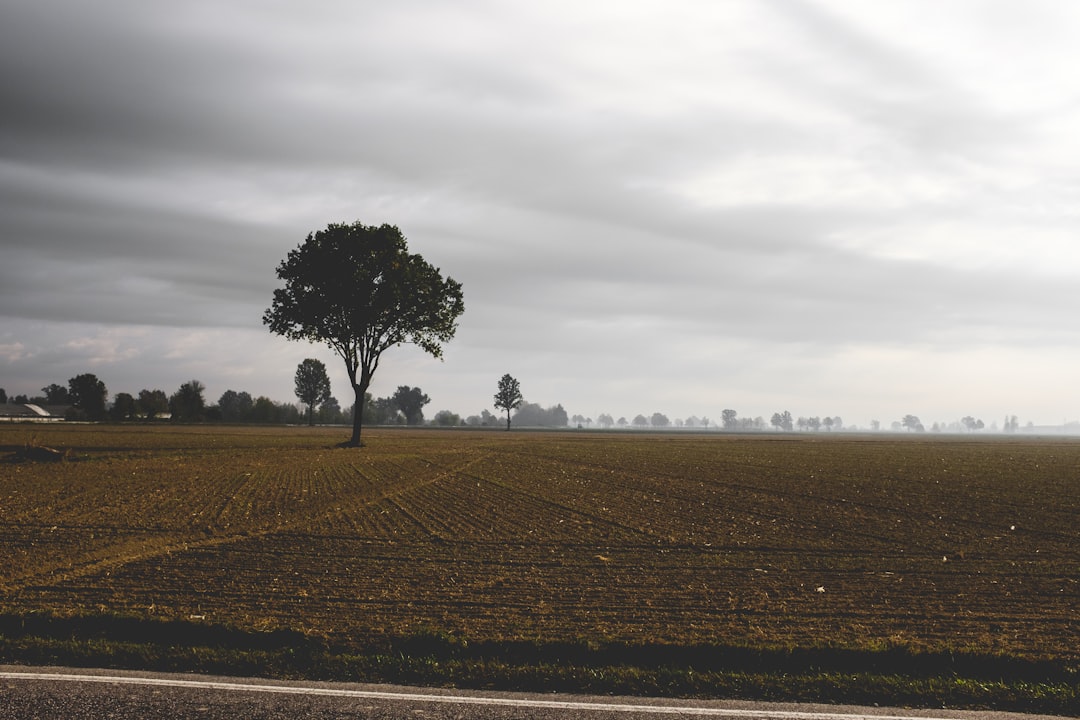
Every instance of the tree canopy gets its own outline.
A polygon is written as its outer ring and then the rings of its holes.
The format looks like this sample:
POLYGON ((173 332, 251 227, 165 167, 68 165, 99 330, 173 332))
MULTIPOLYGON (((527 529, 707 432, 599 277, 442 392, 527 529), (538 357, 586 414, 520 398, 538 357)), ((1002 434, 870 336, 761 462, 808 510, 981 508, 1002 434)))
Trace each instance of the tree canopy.
POLYGON ((137 410, 148 419, 152 419, 159 415, 168 412, 169 408, 169 400, 164 391, 158 389, 152 390, 148 389, 144 389, 139 392, 137 400, 137 410))
POLYGON ((367 226, 357 222, 350 224, 332 224, 310 235, 281 262, 276 273, 285 286, 274 291, 272 306, 264 313, 263 321, 272 332, 293 340, 325 343, 343 359, 355 396, 352 437, 345 445, 360 446, 365 395, 384 352, 393 346, 411 342, 437 359, 442 357, 442 344, 451 340, 456 330, 456 320, 465 311, 461 285, 416 254, 409 253, 405 236, 393 225, 367 226))
POLYGON ((42 392, 46 398, 46 402, 51 405, 61 405, 69 403, 70 401, 68 388, 54 383, 42 389, 42 392))
POLYGON ((399 386, 390 400, 392 407, 400 411, 405 417, 407 425, 421 425, 424 421, 423 407, 430 403, 430 399, 419 387, 399 386))
POLYGON ((545 409, 539 404, 523 401, 513 416, 513 422, 520 427, 566 427, 569 421, 567 412, 560 403, 545 409))
POLYGON ((511 411, 519 407, 523 401, 523 397, 520 388, 520 384, 518 380, 514 378, 509 374, 504 374, 498 383, 497 392, 494 397, 494 408, 505 410, 507 415, 506 421, 507 425, 506 428, 508 432, 511 424, 511 411))
POLYGON ((69 402, 89 420, 102 420, 106 415, 106 402, 108 395, 106 384, 91 373, 84 373, 70 379, 67 397, 69 402))
POLYGON ((172 421, 185 422, 196 422, 202 419, 205 408, 205 400, 204 395, 205 385, 199 381, 193 379, 181 385, 179 389, 169 398, 169 409, 172 421))
POLYGON ((779 430, 787 431, 788 432, 792 431, 794 426, 792 416, 790 411, 784 410, 786 411, 774 413, 771 419, 771 424, 779 430))
POLYGON ((302 402, 308 406, 308 417, 309 425, 314 425, 313 407, 329 399, 331 391, 330 381, 324 364, 317 359, 307 358, 298 365, 295 376, 295 394, 302 402))

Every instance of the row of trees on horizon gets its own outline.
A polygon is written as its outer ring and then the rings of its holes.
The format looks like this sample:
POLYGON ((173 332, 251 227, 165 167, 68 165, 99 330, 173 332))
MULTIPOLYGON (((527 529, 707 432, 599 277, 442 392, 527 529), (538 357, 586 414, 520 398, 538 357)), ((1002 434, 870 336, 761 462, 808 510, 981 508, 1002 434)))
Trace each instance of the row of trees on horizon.
MULTIPOLYGON (((265 396, 254 397, 246 391, 226 390, 214 404, 205 399, 205 385, 196 379, 184 383, 170 395, 159 389, 144 389, 135 394, 117 392, 109 404, 107 386, 91 372, 71 378, 66 386, 55 383, 41 389, 40 396, 16 395, 9 400, 13 403, 71 407, 66 417, 73 420, 112 421, 154 420, 167 417, 175 422, 224 422, 229 423, 346 425, 352 423, 354 407, 343 407, 330 393, 330 383, 323 363, 309 358, 298 366, 295 378, 296 393, 303 406, 273 401, 265 396)), ((837 431, 861 429, 846 427, 840 417, 793 417, 789 411, 776 412, 767 423, 763 417, 740 417, 734 409, 722 410, 720 423, 693 415, 673 420, 663 413, 639 414, 630 419, 599 413, 595 419, 578 414, 568 415, 561 404, 546 407, 523 400, 518 382, 507 374, 501 380, 494 407, 508 411, 505 420, 486 410, 464 417, 449 410, 440 410, 428 421, 423 412, 431 399, 418 387, 400 386, 388 397, 365 396, 363 424, 391 426, 492 427, 568 427, 606 429, 715 429, 738 432, 785 431, 837 431), (504 388, 508 377, 512 384, 504 388)), ((875 419, 867 429, 915 432, 974 432, 987 428, 984 422, 969 415, 953 423, 934 423, 927 429, 916 415, 908 415, 885 428, 875 419)), ((989 431, 1018 432, 1020 423, 1015 415, 1006 416, 1001 426, 991 425, 989 431)), ((9 402, 6 391, 0 387, 0 404, 9 402)))

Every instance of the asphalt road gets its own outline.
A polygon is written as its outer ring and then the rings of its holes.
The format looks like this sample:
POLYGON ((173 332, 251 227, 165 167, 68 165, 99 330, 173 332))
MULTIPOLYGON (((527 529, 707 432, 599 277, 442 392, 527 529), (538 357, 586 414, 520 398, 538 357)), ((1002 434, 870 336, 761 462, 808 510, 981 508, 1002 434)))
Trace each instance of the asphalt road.
POLYGON ((37 720, 187 720, 240 720, 250 718, 278 720, 365 718, 397 720, 401 718, 491 720, 527 719, 550 720, 654 720, 683 717, 765 720, 958 720, 1050 720, 1045 716, 984 712, 774 704, 764 703, 497 693, 338 683, 318 683, 104 670, 0 666, 0 719, 37 720))

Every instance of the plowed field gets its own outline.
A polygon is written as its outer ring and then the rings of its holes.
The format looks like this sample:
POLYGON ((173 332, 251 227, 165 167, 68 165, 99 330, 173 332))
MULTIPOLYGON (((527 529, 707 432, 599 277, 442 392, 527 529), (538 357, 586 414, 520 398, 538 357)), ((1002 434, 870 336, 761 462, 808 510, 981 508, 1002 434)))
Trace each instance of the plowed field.
POLYGON ((1072 659, 1080 655, 1080 442, 1067 440, 908 437, 681 435, 373 430, 363 450, 334 449, 342 429, 142 428, 80 426, 0 427, 0 457, 31 441, 73 451, 67 463, 0 463, 0 611, 98 611, 157 617, 200 618, 262 629, 288 627, 351 642, 429 630, 475 639, 535 639, 871 648, 953 649, 1072 659))

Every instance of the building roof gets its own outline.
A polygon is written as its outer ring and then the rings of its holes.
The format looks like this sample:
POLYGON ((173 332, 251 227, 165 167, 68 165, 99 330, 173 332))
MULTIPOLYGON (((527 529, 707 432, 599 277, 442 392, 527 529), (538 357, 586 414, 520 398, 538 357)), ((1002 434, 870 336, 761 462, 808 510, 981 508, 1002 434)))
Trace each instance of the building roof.
POLYGON ((37 418, 63 419, 70 408, 70 405, 48 405, 44 406, 31 404, 2 403, 0 407, 0 417, 31 420, 37 418))

